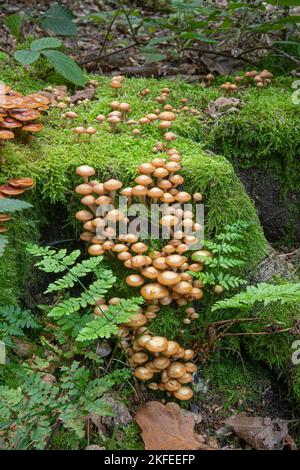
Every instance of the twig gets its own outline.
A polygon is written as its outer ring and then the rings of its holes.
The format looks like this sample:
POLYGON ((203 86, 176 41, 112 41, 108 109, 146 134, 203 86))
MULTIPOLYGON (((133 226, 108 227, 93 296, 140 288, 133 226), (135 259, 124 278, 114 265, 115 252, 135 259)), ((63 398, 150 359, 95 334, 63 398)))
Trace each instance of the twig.
POLYGON ((47 440, 45 445, 44 450, 48 450, 53 440, 59 429, 62 424, 62 422, 60 418, 58 418, 53 427, 50 435, 47 440))
POLYGON ((227 333, 221 334, 215 338, 218 339, 227 336, 241 336, 264 335, 269 335, 286 332, 287 332, 293 329, 291 327, 280 330, 277 330, 269 332, 265 331, 259 332, 249 332, 231 333, 227 333))
POLYGON ((111 21, 107 30, 106 33, 102 46, 98 54, 97 61, 101 61, 100 60, 102 56, 102 53, 106 45, 110 32, 115 21, 118 15, 118 10, 117 10, 111 21))
MULTIPOLYGON (((125 51, 137 45, 134 43, 132 44, 116 50, 112 52, 108 53, 104 55, 101 55, 101 60, 103 60, 111 56, 125 51)), ((96 62, 99 60, 98 57, 94 56, 96 57, 92 57, 79 62, 80 65, 84 65, 91 62, 96 61, 96 62)), ((96 49, 95 52, 96 54, 96 49)))

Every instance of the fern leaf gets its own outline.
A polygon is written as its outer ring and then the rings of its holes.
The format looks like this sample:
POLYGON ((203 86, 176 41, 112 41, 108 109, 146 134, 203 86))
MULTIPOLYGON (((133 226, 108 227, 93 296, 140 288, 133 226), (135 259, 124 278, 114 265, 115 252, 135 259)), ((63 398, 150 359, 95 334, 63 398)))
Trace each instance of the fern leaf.
POLYGON ((213 311, 220 309, 237 308, 247 308, 254 305, 257 301, 267 305, 273 302, 286 303, 300 303, 300 283, 295 283, 276 285, 265 283, 261 283, 256 286, 251 286, 247 287, 246 291, 237 294, 231 298, 219 301, 214 304, 212 308, 213 311))
POLYGON ((90 285, 88 289, 82 293, 80 297, 74 298, 70 298, 63 301, 52 309, 49 311, 48 316, 52 317, 57 318, 61 317, 65 315, 69 315, 77 311, 90 305, 94 305, 97 298, 104 296, 113 285, 116 280, 115 276, 109 271, 105 269, 106 277, 102 279, 98 279, 90 285))
POLYGON ((63 290, 66 289, 71 288, 77 283, 79 278, 81 278, 94 271, 99 264, 102 260, 102 257, 91 257, 90 259, 84 260, 80 263, 78 263, 70 269, 68 273, 64 276, 55 282, 50 284, 45 292, 46 293, 63 290))
POLYGON ((118 326, 114 323, 104 317, 100 317, 87 323, 85 327, 80 331, 76 339, 78 341, 96 340, 98 338, 109 338, 113 335, 118 334, 118 326))

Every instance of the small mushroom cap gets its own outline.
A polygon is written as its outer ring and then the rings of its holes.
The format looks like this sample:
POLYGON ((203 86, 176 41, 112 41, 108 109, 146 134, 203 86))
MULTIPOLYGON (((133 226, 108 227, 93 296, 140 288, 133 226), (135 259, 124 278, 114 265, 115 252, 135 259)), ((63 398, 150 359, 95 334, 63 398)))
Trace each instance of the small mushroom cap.
POLYGON ((3 185, 1 186, 0 187, 0 193, 10 196, 13 196, 21 194, 25 192, 25 189, 17 188, 14 187, 9 185, 3 185))
POLYGON ((150 380, 153 376, 155 374, 145 367, 138 367, 134 372, 135 377, 136 377, 142 381, 150 380))
POLYGON ((131 250, 135 252, 136 253, 143 253, 147 251, 148 250, 148 246, 145 243, 141 242, 136 242, 138 243, 134 243, 131 247, 131 250))
POLYGON ((25 111, 20 112, 22 111, 16 112, 18 111, 13 112, 9 112, 11 116, 19 121, 23 122, 32 121, 37 119, 41 117, 41 115, 38 111, 33 109, 30 109, 25 111))
POLYGON ((75 215, 76 219, 80 221, 84 221, 85 222, 93 219, 94 217, 92 213, 86 210, 80 210, 82 211, 78 211, 75 215))
POLYGON ((144 268, 141 272, 141 274, 145 277, 149 279, 156 279, 158 275, 159 271, 153 266, 151 266, 144 268))
POLYGON ((141 185, 138 185, 132 188, 132 195, 135 196, 140 197, 138 196, 143 196, 147 195, 147 188, 145 186, 141 185))
POLYGON ((141 295, 147 300, 153 300, 162 298, 168 296, 169 292, 167 288, 163 286, 158 283, 151 283, 144 285, 141 289, 141 295))
POLYGON ((172 112, 164 111, 166 112, 163 112, 158 115, 158 119, 160 119, 162 121, 174 121, 176 119, 176 115, 172 112))
POLYGON ((172 267, 179 267, 183 265, 186 261, 186 258, 180 255, 175 254, 173 255, 168 255, 170 256, 166 257, 166 264, 172 267))
POLYGON ((6 117, 0 122, 0 126, 6 129, 13 129, 17 128, 22 127, 22 124, 17 120, 11 117, 6 117))
POLYGON ((166 286, 170 286, 178 284, 181 280, 181 275, 173 271, 163 271, 163 272, 158 274, 157 281, 161 284, 166 286))
POLYGON ((171 363, 167 370, 167 372, 168 376, 174 378, 178 378, 182 376, 186 373, 186 369, 184 364, 180 362, 175 362, 171 363))
POLYGON ((43 125, 39 123, 34 124, 33 122, 32 124, 28 124, 22 127, 22 131, 30 132, 32 133, 39 132, 43 129, 43 125))
POLYGON ((76 173, 80 176, 85 177, 89 177, 95 175, 95 169, 92 167, 85 165, 81 166, 80 166, 76 169, 76 173))
POLYGON ((90 245, 88 249, 88 253, 92 256, 99 256, 103 254, 104 252, 101 245, 99 244, 92 244, 94 245, 90 245))
POLYGON ((13 132, 6 130, 0 130, 0 140, 7 140, 14 139, 14 137, 15 137, 13 132))
POLYGON ((173 289, 176 293, 183 294, 183 295, 187 294, 191 292, 193 287, 191 283, 186 281, 181 281, 173 287, 173 289))
POLYGON ((15 188, 19 188, 24 189, 31 188, 34 186, 34 182, 32 178, 11 178, 8 182, 9 185, 14 187, 15 188))
POLYGON ((148 190, 147 195, 151 198, 157 199, 163 196, 164 193, 162 189, 155 187, 148 190))
POLYGON ((188 400, 192 398, 193 396, 193 390, 188 387, 182 386, 184 387, 179 388, 178 390, 174 391, 174 396, 179 400, 188 400))
POLYGON ((144 345, 144 346, 148 351, 153 352, 163 352, 167 347, 168 341, 165 337, 157 336, 152 336, 144 345))
POLYGON ((137 274, 133 274, 126 277, 126 283, 130 286, 137 287, 142 285, 143 283, 144 285, 144 278, 141 276, 137 274))
POLYGON ((177 193, 175 197, 176 201, 181 202, 187 202, 191 200, 191 195, 188 193, 183 191, 179 191, 181 192, 177 193))
POLYGON ((143 174, 141 174, 135 178, 135 182, 139 185, 147 186, 148 185, 153 184, 153 182, 152 178, 147 175, 143 174))
POLYGON ((115 191, 121 188, 123 185, 121 181, 114 179, 110 179, 104 183, 104 186, 105 190, 110 191, 115 191))
POLYGON ((180 383, 176 380, 174 379, 170 379, 172 380, 168 380, 164 385, 165 385, 165 390, 170 391, 168 392, 173 392, 177 390, 181 387, 180 383))
POLYGON ((144 174, 148 174, 152 173, 155 169, 155 165, 154 167, 151 163, 145 163, 138 166, 138 172, 144 174))

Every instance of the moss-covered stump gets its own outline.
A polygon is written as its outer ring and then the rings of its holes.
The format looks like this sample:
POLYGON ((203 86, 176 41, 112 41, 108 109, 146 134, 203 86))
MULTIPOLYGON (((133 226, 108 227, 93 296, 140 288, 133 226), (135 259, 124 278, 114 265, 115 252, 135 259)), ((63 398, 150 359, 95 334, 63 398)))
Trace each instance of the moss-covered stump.
MULTIPOLYGON (((104 180, 112 177, 121 179, 125 185, 132 183, 135 176, 137 164, 153 159, 152 146, 162 138, 156 124, 143 126, 139 136, 133 136, 129 127, 123 124, 117 133, 109 133, 107 123, 99 125, 95 119, 98 114, 106 114, 111 111, 110 102, 117 97, 109 87, 107 79, 99 79, 96 99, 73 107, 80 117, 72 120, 63 118, 61 110, 53 109, 42 119, 45 127, 34 143, 27 145, 22 144, 16 140, 6 144, 4 150, 6 162, 2 169, 1 182, 11 176, 27 176, 36 179, 36 188, 28 196, 33 203, 38 218, 47 216, 49 205, 57 204, 60 208, 65 206, 69 213, 69 221, 76 222, 73 216, 79 205, 79 199, 74 192, 74 187, 79 181, 74 169, 82 163, 95 166, 99 179, 104 180), (76 137, 72 132, 72 128, 85 123, 97 127, 97 133, 90 137, 84 135, 78 143, 76 137)), ((223 229, 225 225, 240 219, 254 222, 249 230, 247 243, 248 263, 253 267, 265 255, 265 239, 254 207, 235 173, 231 164, 223 157, 205 153, 201 145, 186 137, 179 136, 176 146, 183 155, 183 166, 182 173, 186 180, 185 184, 189 191, 201 191, 204 196, 206 219, 205 227, 207 236, 211 236, 223 229)), ((152 112, 159 106, 154 99, 166 83, 153 80, 133 80, 126 79, 118 99, 131 103, 132 109, 129 118, 138 119, 148 112, 152 112), (139 93, 146 87, 151 88, 151 95, 142 98, 139 93)), ((181 82, 167 83, 172 89, 170 103, 174 106, 179 105, 181 96, 186 96, 195 103, 196 98, 189 86, 181 82)), ((188 122, 192 132, 196 125, 194 116, 187 119, 185 113, 181 111, 173 129, 183 134, 188 122)), ((18 89, 28 92, 41 88, 41 83, 30 84, 26 75, 23 86, 19 82, 18 89)), ((52 225, 58 222, 52 218, 46 222, 52 225)), ((61 208, 56 214, 58 221, 61 208)), ((13 81, 6 80, 16 88, 13 81)))
POLYGON ((258 90, 251 88, 234 96, 241 99, 240 111, 226 114, 218 119, 205 118, 199 129, 198 140, 204 142, 206 148, 223 155, 232 162, 248 192, 254 200, 267 236, 269 240, 275 241, 288 236, 287 241, 300 241, 300 106, 293 103, 292 98, 292 80, 282 82, 279 80, 272 85, 264 89, 258 90))

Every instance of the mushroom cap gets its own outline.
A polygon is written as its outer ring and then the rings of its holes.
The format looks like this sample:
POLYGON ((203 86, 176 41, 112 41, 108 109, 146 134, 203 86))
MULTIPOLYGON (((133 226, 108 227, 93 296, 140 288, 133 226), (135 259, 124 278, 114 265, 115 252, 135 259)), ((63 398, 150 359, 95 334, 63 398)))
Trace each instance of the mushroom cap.
POLYGON ((32 121, 37 119, 41 117, 41 115, 37 110, 31 109, 29 109, 25 111, 18 111, 10 112, 10 114, 11 116, 19 121, 23 122, 32 121))
POLYGON ((147 263, 147 257, 143 255, 136 255, 131 258, 131 261, 132 267, 136 268, 140 268, 146 265, 147 263))
POLYGON ((183 295, 187 294, 191 292, 193 287, 191 283, 186 281, 180 281, 178 284, 174 285, 173 289, 176 293, 183 294, 183 295))
POLYGON ((167 111, 164 111, 158 115, 158 119, 160 119, 162 121, 173 121, 177 118, 176 117, 175 113, 167 111))
POLYGON ((170 356, 172 356, 178 353, 180 349, 180 345, 176 342, 171 340, 169 340, 167 346, 167 348, 163 351, 163 355, 170 356))
POLYGON ((84 221, 85 222, 93 219, 94 217, 92 213, 86 210, 80 210, 82 211, 78 211, 75 215, 76 219, 80 221, 84 221))
POLYGON ((76 185, 75 192, 82 195, 87 195, 92 193, 93 191, 92 187, 88 184, 86 183, 84 183, 77 186, 76 185))
POLYGON ((153 376, 155 374, 145 367, 138 367, 134 372, 135 377, 136 377, 142 381, 150 380, 153 376))
POLYGON ((134 243, 131 247, 131 250, 135 252, 136 253, 143 253, 147 251, 148 250, 148 246, 145 243, 141 242, 136 242, 138 243, 134 243))
POLYGON ((173 215, 164 215, 160 220, 160 224, 168 227, 177 225, 179 221, 179 218, 173 215))
POLYGON ((81 199, 81 203, 84 205, 88 205, 87 206, 95 204, 95 197, 93 195, 89 194, 90 195, 86 195, 81 199))
POLYGON ((158 178, 163 178, 167 176, 168 176, 169 172, 166 168, 160 167, 159 167, 154 170, 153 175, 158 178))
POLYGON ((148 361, 148 355, 146 353, 142 352, 136 352, 131 356, 135 363, 136 362, 138 364, 142 364, 148 361))
POLYGON ((159 336, 152 336, 149 340, 145 342, 144 346, 148 351, 153 352, 163 352, 167 347, 168 341, 165 337, 159 336))
POLYGON ((148 189, 147 195, 151 198, 157 199, 163 196, 164 193, 163 190, 157 187, 154 187, 149 190, 148 189))
POLYGON ((104 251, 101 244, 91 244, 88 249, 88 253, 92 256, 99 256, 103 254, 104 252, 104 251))
POLYGON ((87 177, 95 175, 95 170, 94 168, 87 165, 81 165, 83 166, 79 166, 76 170, 76 172, 79 176, 86 177, 87 177))
POLYGON ((97 205, 107 205, 112 203, 112 198, 108 196, 104 195, 102 195, 98 197, 95 202, 96 202, 97 205))
POLYGON ((186 258, 180 255, 174 254, 172 254, 165 258, 167 265, 174 267, 179 267, 181 266, 186 262, 186 258))
POLYGON ((158 125, 159 128, 162 129, 166 129, 170 127, 171 127, 172 123, 171 121, 163 120, 165 121, 160 121, 160 123, 158 125))
POLYGON ((167 368, 170 364, 170 360, 167 357, 161 356, 156 358, 152 361, 153 366, 158 369, 162 370, 167 368))
POLYGON ((15 137, 13 132, 6 130, 0 130, 0 140, 7 140, 14 139, 14 137, 15 137))
POLYGON ((267 70, 264 70, 259 74, 262 79, 269 79, 273 78, 273 74, 267 70))
POLYGON ((152 178, 147 175, 143 174, 141 174, 135 178, 135 182, 139 185, 146 186, 150 184, 153 184, 153 182, 152 178))
POLYGON ((158 183, 158 187, 163 190, 168 190, 172 187, 172 183, 168 179, 164 179, 162 180, 158 183))
POLYGON ((168 296, 169 292, 167 288, 163 286, 158 283, 151 283, 144 285, 141 289, 141 295, 147 300, 153 300, 162 298, 168 296))
POLYGON ((170 286, 178 284, 181 280, 181 275, 173 271, 164 271, 160 273, 159 273, 157 277, 157 281, 161 284, 166 286, 170 286))
POLYGON ((147 195, 147 188, 145 186, 141 185, 137 185, 132 188, 132 195, 135 196, 143 196, 147 195))
POLYGON ((9 185, 1 185, 0 188, 0 193, 10 196, 13 196, 21 194, 25 192, 25 189, 17 188, 14 187, 9 185))
POLYGON ((193 392, 191 388, 183 386, 184 387, 179 388, 178 390, 174 391, 174 396, 179 400, 188 400, 192 398, 193 394, 193 392))
POLYGON ((130 286, 136 287, 141 286, 144 282, 144 278, 141 276, 137 274, 131 274, 133 275, 128 275, 126 278, 126 283, 130 286))
POLYGON ((181 202, 187 202, 191 200, 191 195, 188 193, 184 191, 181 191, 175 195, 175 197, 176 201, 181 202))
POLYGON ((105 190, 110 191, 115 191, 121 188, 123 185, 121 181, 114 179, 110 179, 104 183, 104 186, 105 190))
POLYGON ((22 127, 22 131, 31 132, 39 132, 43 129, 43 125, 39 123, 31 123, 33 124, 28 124, 22 127))
POLYGON ((111 115, 108 119, 108 122, 112 124, 118 124, 122 121, 121 120, 118 116, 114 115, 112 117, 111 115))
POLYGON ((155 169, 155 165, 154 167, 151 163, 144 163, 138 166, 138 172, 144 174, 148 174, 152 173, 155 169))
POLYGON ((158 275, 159 271, 153 266, 147 266, 149 267, 145 267, 141 272, 141 274, 145 277, 149 279, 156 279, 158 275))
POLYGON ((176 380, 174 379, 170 379, 172 380, 168 380, 164 385, 166 390, 170 392, 173 392, 177 390, 181 387, 180 383, 176 380))
POLYGON ((167 192, 165 193, 160 197, 160 201, 166 204, 170 204, 175 201, 175 197, 169 192, 168 194, 167 192))
POLYGON ((120 221, 125 217, 123 213, 118 209, 113 209, 106 215, 106 219, 109 221, 115 222, 120 221))
POLYGON ((125 102, 121 102, 118 107, 119 110, 122 111, 127 112, 131 110, 131 108, 130 104, 125 102))
POLYGON ((161 270, 169 268, 166 262, 166 258, 162 256, 156 257, 158 258, 153 259, 153 266, 158 269, 161 270))
POLYGON ((13 129, 17 128, 22 127, 22 124, 18 121, 15 119, 11 117, 6 117, 1 123, 0 121, 0 126, 6 129, 13 129))

